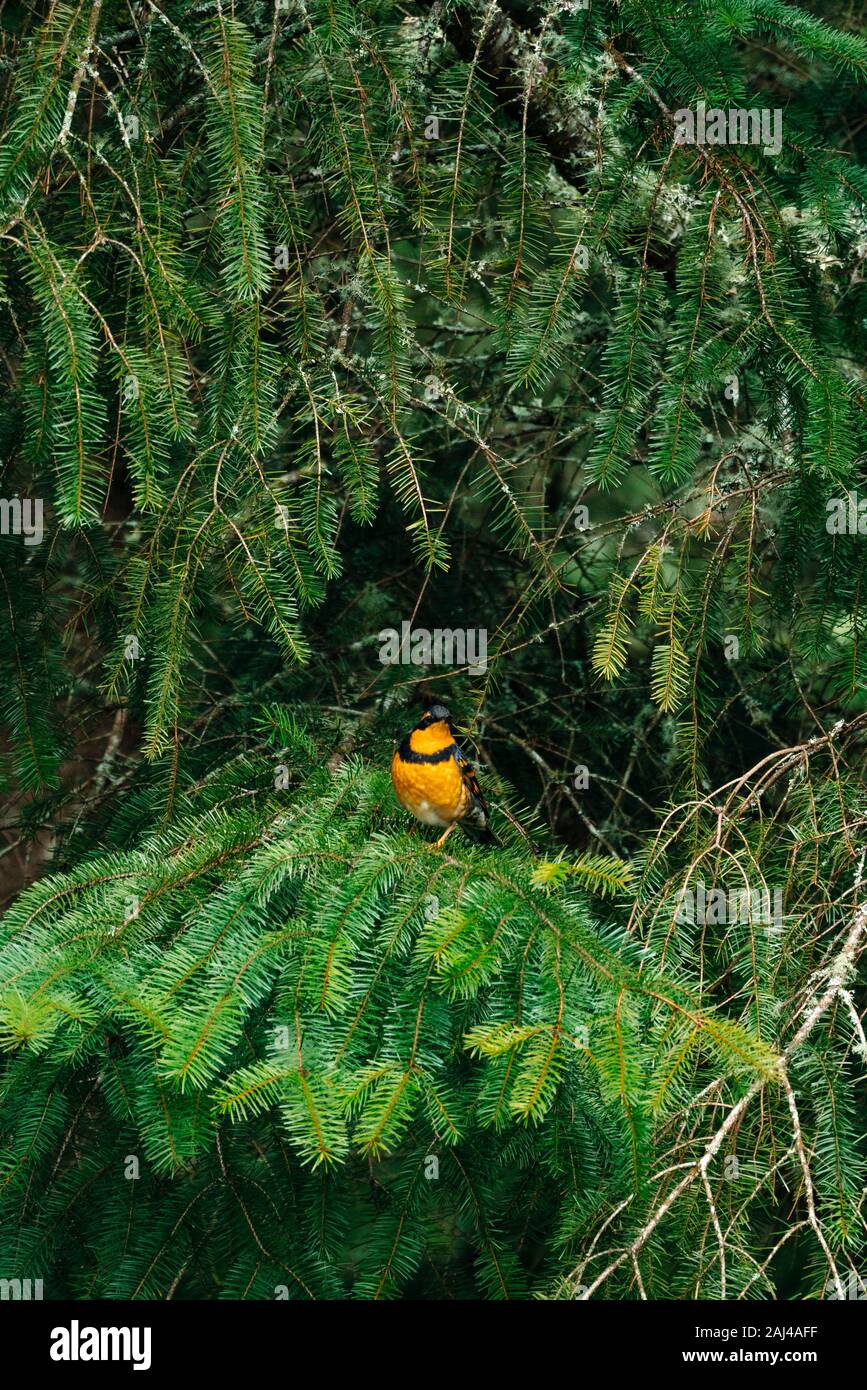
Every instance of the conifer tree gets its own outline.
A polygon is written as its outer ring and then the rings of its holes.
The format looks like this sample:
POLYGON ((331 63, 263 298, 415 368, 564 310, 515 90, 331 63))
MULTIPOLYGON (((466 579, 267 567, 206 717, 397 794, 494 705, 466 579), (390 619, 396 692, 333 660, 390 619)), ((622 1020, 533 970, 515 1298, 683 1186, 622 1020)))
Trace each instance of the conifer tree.
POLYGON ((43 1279, 48 1297, 131 1299, 865 1298, 865 678, 867 674, 867 35, 850 0, 435 0, 42 0, 2 6, 0 68, 0 724, 4 791, 0 936, 0 1279, 43 1279), (493 806, 496 846, 451 837, 440 851, 396 803, 387 773, 391 750, 429 702, 447 701, 493 806), (387 633, 423 633, 384 660, 387 633))

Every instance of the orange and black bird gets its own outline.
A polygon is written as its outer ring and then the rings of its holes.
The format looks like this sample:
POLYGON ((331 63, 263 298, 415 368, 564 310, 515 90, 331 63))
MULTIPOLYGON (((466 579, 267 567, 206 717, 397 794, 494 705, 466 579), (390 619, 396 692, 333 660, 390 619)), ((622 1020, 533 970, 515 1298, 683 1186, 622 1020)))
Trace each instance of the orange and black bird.
POLYGON ((489 823, 489 811, 471 764, 456 742, 449 710, 444 705, 434 704, 426 710, 419 721, 393 753, 391 764, 391 776, 397 797, 401 804, 423 823, 446 828, 435 846, 441 846, 457 823, 473 841, 497 843, 489 823))

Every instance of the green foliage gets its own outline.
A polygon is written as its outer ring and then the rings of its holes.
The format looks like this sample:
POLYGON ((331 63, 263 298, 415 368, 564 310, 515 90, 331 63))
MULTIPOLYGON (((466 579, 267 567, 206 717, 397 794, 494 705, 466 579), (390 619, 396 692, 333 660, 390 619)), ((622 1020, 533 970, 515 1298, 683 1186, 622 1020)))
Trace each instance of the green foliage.
MULTIPOLYGON (((183 1172, 189 1201, 216 1186, 240 1241, 246 1203, 274 1160, 295 1169, 296 1198, 271 1190, 264 1243, 279 1248, 312 1289, 324 1293, 330 1276, 294 1225, 295 1201, 366 1205, 375 1197, 361 1160, 374 1160, 399 1206, 401 1183, 386 1176, 407 1153, 438 1161, 439 1177, 426 1178, 400 1237, 407 1265, 391 1292, 406 1292, 422 1274, 428 1237, 441 1221, 456 1219, 455 1246, 485 1247, 484 1223, 470 1202, 462 1167, 485 1152, 488 1171, 476 1196, 491 1213, 498 1207, 497 1184, 515 1182, 513 1146, 528 1132, 544 1135, 544 1171, 526 1174, 550 1237, 591 1195, 570 1154, 577 1148, 593 1154, 592 1171, 609 1174, 614 1199, 625 1180, 646 1184, 655 1153, 646 1092, 669 1050, 671 1030, 685 1014, 698 1041, 696 1062, 736 1096, 744 1076, 775 1080, 775 1054, 749 1028, 703 1008, 686 975, 674 980, 611 923, 604 928, 565 884, 541 891, 524 851, 464 849, 457 858, 425 855, 413 837, 372 827, 387 792, 386 775, 350 760, 330 779, 317 770, 285 797, 207 809, 208 795, 187 799, 171 830, 148 833, 141 850, 88 856, 74 872, 38 883, 22 894, 4 917, 0 967, 10 983, 0 997, 5 1113, 30 1114, 38 1058, 38 1094, 99 1169, 55 1166, 49 1132, 38 1178, 44 1203, 20 1230, 11 1218, 34 1176, 33 1132, 26 1122, 7 1137, 3 1266, 50 1244, 55 1183, 89 1192, 63 1242, 77 1242, 90 1293, 109 1296, 117 1272, 98 1255, 106 1208, 157 1209, 183 1172), (629 1164, 611 1148, 610 1126, 631 1136, 629 1164), (138 1152, 142 1174, 125 1185, 124 1164, 138 1152)), ((385 1251, 380 1235, 351 1255, 347 1246, 336 1267, 347 1286, 379 1276, 385 1251)), ((128 1277, 151 1263, 150 1244, 126 1246, 128 1277)), ((577 862, 575 874, 612 875, 612 866, 577 862)), ((213 1197, 192 1225, 213 1220, 213 1197)), ((263 781, 268 763, 247 772, 263 781)), ((181 1247, 169 1238, 168 1265, 181 1247)))

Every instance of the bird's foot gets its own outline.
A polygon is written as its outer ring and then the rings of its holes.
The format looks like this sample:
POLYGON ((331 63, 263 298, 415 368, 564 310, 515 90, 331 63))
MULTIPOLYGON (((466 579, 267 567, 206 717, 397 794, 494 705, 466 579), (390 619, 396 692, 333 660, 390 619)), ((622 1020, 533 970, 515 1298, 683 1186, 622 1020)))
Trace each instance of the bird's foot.
POLYGON ((454 828, 457 822, 454 822, 450 825, 449 825, 441 837, 437 841, 430 845, 430 848, 432 852, 442 847, 445 841, 454 828))

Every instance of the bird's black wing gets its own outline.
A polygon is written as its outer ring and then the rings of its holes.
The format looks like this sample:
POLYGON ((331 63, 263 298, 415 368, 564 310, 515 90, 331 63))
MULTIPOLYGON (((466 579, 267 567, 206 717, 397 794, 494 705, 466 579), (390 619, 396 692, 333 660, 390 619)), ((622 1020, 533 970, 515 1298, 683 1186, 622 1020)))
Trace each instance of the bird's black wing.
POLYGON ((478 841, 497 841, 490 827, 490 817, 488 805, 481 791, 474 768, 456 742, 453 746, 453 755, 460 771, 462 779, 470 794, 470 801, 467 812, 459 823, 469 838, 478 841))

